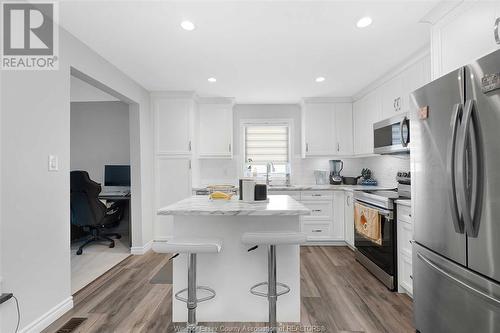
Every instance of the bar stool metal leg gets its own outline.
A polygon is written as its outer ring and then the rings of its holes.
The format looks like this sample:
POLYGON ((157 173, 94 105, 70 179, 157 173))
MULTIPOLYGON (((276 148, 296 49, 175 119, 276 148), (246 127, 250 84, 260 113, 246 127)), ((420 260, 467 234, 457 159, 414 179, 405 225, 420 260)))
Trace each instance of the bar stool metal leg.
POLYGON ((276 270, 277 272, 276 263, 276 245, 269 245, 268 248, 268 293, 269 315, 269 333, 277 333, 278 331, 276 313, 277 291, 277 285, 276 270))
POLYGON ((196 279, 196 275, 197 255, 190 252, 188 259, 188 300, 187 304, 188 312, 187 333, 195 333, 197 324, 196 319, 197 296, 196 287, 197 286, 196 279))

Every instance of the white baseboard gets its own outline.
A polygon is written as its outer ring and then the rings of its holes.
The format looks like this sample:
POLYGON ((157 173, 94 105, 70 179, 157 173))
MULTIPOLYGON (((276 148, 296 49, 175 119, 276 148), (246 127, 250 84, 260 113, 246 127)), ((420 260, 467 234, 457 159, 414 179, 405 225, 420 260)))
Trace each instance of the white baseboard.
POLYGON ((73 297, 71 296, 66 299, 54 307, 46 313, 19 331, 21 333, 38 333, 42 331, 68 311, 73 308, 73 297))
POLYGON ((135 246, 131 247, 131 251, 130 249, 132 255, 142 255, 149 251, 151 249, 153 240, 152 242, 152 240, 143 245, 144 246, 135 246))

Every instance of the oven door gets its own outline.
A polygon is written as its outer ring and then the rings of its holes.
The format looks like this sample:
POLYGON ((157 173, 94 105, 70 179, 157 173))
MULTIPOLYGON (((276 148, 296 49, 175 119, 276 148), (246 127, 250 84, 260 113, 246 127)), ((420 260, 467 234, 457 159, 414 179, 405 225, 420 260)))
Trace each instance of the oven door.
POLYGON ((393 211, 383 209, 367 203, 357 200, 356 201, 357 203, 368 208, 376 209, 379 213, 381 220, 382 240, 382 244, 378 245, 361 234, 355 229, 355 246, 357 250, 381 269, 389 275, 395 277, 396 270, 395 247, 397 246, 396 239, 396 226, 394 220, 393 211))
POLYGON ((374 153, 381 154, 386 154, 405 153, 409 152, 410 134, 409 118, 405 115, 400 115, 376 123, 373 125, 374 131, 374 153))

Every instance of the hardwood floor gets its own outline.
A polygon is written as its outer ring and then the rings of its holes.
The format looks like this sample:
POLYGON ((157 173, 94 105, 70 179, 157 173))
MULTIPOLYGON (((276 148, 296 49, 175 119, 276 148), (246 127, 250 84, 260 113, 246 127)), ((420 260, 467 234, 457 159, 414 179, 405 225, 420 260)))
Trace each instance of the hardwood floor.
MULTIPOLYGON (((390 292, 355 260, 353 252, 345 247, 318 247, 301 247, 301 280, 302 316, 300 325, 305 328, 304 332, 385 332, 392 333, 415 332, 412 323, 412 300, 405 295, 390 292), (309 326, 317 329, 307 331, 309 326)), ((150 281, 167 262, 167 256, 150 252, 142 256, 131 256, 74 296, 75 307, 43 332, 55 332, 72 317, 83 317, 88 319, 73 332, 85 333, 94 332, 175 332, 174 325, 171 321, 171 309, 172 289, 170 284, 151 284, 150 281)), ((231 327, 243 328, 264 326, 264 323, 211 323, 210 326, 218 327, 222 325, 227 329, 231 327)), ((240 329, 240 333, 252 331, 240 329)))

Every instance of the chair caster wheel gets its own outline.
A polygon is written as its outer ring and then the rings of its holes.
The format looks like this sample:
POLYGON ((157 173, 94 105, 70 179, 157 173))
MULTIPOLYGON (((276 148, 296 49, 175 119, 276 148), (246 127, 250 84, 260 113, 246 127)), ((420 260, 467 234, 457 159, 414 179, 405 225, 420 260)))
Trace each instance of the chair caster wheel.
POLYGON ((110 248, 114 248, 115 247, 115 243, 114 242, 110 244, 109 247, 110 248))
POLYGON ((78 251, 77 249, 76 255, 81 255, 83 251, 81 250, 83 249, 79 249, 78 251))
POLYGON ((117 234, 116 239, 120 239, 123 237, 120 235, 118 235, 117 234))

